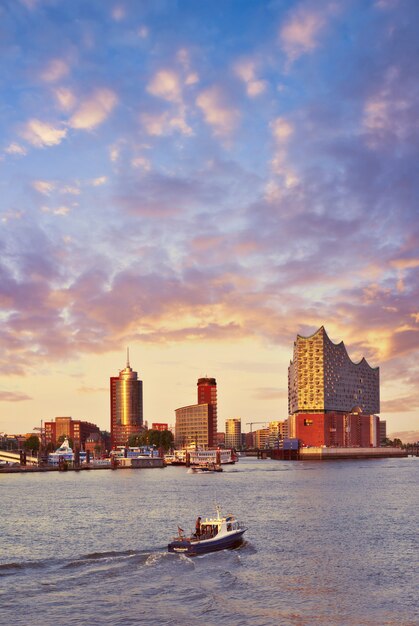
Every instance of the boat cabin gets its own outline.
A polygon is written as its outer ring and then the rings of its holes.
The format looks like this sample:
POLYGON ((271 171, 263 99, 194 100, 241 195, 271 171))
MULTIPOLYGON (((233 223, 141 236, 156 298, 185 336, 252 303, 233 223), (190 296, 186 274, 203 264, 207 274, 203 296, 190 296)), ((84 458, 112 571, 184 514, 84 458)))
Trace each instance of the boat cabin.
POLYGON ((208 518, 201 522, 201 529, 200 540, 205 539, 211 538, 216 536, 220 533, 227 533, 232 531, 236 531, 240 529, 240 525, 238 521, 231 515, 229 515, 224 518, 218 518, 214 519, 208 518))

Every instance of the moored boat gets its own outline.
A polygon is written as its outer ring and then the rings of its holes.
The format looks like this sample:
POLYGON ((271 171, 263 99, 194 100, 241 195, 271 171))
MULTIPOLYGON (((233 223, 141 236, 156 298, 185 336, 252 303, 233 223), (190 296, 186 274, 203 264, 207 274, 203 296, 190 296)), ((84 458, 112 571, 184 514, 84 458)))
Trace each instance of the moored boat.
POLYGON ((172 553, 184 554, 187 556, 194 556, 205 553, 238 547, 243 541, 243 536, 247 529, 243 525, 238 522, 234 516, 230 514, 225 516, 222 515, 218 506, 217 508, 217 517, 213 518, 206 518, 200 525, 200 530, 188 537, 184 535, 184 531, 178 526, 178 536, 173 539, 168 545, 168 551, 172 553))

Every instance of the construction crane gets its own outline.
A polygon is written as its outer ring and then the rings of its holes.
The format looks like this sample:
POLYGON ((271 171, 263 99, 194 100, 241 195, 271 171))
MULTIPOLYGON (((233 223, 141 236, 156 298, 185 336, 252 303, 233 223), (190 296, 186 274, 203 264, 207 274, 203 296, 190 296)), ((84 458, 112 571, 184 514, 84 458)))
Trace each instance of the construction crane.
POLYGON ((250 433, 252 433, 252 428, 253 424, 265 424, 268 422, 266 421, 253 421, 249 423, 246 423, 246 425, 250 425, 250 433))

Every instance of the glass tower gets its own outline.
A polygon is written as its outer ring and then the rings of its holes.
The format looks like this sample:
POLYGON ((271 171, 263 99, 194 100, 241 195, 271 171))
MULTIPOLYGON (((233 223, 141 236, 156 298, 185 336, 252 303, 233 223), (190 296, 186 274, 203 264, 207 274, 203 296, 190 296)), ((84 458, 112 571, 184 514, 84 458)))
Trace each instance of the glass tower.
POLYGON ((143 385, 142 381, 138 379, 138 374, 130 367, 128 350, 126 367, 120 371, 119 376, 110 378, 111 430, 111 440, 112 448, 127 445, 129 437, 134 434, 138 434, 143 424, 143 385))

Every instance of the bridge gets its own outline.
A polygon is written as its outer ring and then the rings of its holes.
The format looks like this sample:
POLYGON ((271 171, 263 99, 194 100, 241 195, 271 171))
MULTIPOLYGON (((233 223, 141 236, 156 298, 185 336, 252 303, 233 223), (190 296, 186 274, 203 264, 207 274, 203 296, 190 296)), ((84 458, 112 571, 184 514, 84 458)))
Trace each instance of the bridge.
MULTIPOLYGON (((16 463, 21 464, 22 457, 20 452, 13 452, 2 450, 0 450, 0 461, 6 461, 10 463, 16 463)), ((38 465, 38 458, 26 454, 26 464, 33 465, 38 465)))

